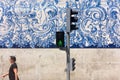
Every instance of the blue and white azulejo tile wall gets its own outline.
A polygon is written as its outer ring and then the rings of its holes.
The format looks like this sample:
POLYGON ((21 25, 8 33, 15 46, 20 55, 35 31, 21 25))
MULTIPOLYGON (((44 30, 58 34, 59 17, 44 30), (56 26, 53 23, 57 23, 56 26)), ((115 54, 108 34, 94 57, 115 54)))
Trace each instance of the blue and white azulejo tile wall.
POLYGON ((0 0, 0 48, 54 48, 55 46, 55 35, 56 31, 65 31, 66 29, 66 8, 68 7, 68 3, 72 5, 70 7, 79 11, 79 16, 78 14, 79 19, 78 24, 79 29, 77 31, 73 31, 71 34, 71 38, 70 40, 71 44, 70 46, 74 48, 119 48, 120 46, 120 0, 0 0))

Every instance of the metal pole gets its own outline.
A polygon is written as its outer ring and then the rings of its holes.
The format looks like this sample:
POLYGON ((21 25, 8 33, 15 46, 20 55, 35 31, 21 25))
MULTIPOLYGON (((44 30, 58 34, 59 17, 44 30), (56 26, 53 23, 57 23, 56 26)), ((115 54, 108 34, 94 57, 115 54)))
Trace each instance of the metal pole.
POLYGON ((68 80, 70 80, 70 18, 71 14, 70 16, 71 12, 71 9, 69 8, 67 8, 66 12, 67 10, 67 15, 66 13, 67 17, 67 22, 66 35, 67 37, 66 44, 67 42, 66 47, 66 57, 67 61, 66 59, 67 63, 66 61, 67 67, 66 75, 67 79, 68 80))
POLYGON ((67 77, 67 80, 70 80, 70 32, 66 32, 67 34, 67 42, 66 49, 67 61, 67 69, 66 73, 67 77))

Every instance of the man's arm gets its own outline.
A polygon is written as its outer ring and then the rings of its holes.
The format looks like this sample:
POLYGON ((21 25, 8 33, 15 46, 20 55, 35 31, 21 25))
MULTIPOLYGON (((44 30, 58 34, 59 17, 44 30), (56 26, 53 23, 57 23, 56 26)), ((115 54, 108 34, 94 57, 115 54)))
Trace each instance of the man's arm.
POLYGON ((13 70, 15 74, 15 80, 18 80, 18 72, 17 68, 14 68, 13 70))
POLYGON ((1 77, 3 78, 7 76, 9 73, 7 71, 7 73, 0 76, 1 77))

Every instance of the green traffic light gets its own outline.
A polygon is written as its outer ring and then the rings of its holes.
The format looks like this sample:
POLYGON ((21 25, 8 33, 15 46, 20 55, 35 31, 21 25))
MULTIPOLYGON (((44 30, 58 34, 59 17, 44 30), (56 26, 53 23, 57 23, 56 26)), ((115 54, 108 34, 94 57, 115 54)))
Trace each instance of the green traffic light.
POLYGON ((56 45, 59 49, 60 48, 64 47, 64 32, 56 32, 56 45))
POLYGON ((58 42, 58 46, 61 47, 63 46, 63 43, 60 39, 58 42))

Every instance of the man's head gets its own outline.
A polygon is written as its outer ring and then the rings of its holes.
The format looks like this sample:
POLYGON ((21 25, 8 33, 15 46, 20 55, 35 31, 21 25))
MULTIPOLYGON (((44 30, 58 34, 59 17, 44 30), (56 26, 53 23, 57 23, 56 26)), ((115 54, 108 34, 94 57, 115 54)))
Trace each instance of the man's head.
POLYGON ((10 63, 12 63, 16 62, 16 57, 14 56, 10 56, 10 63))

